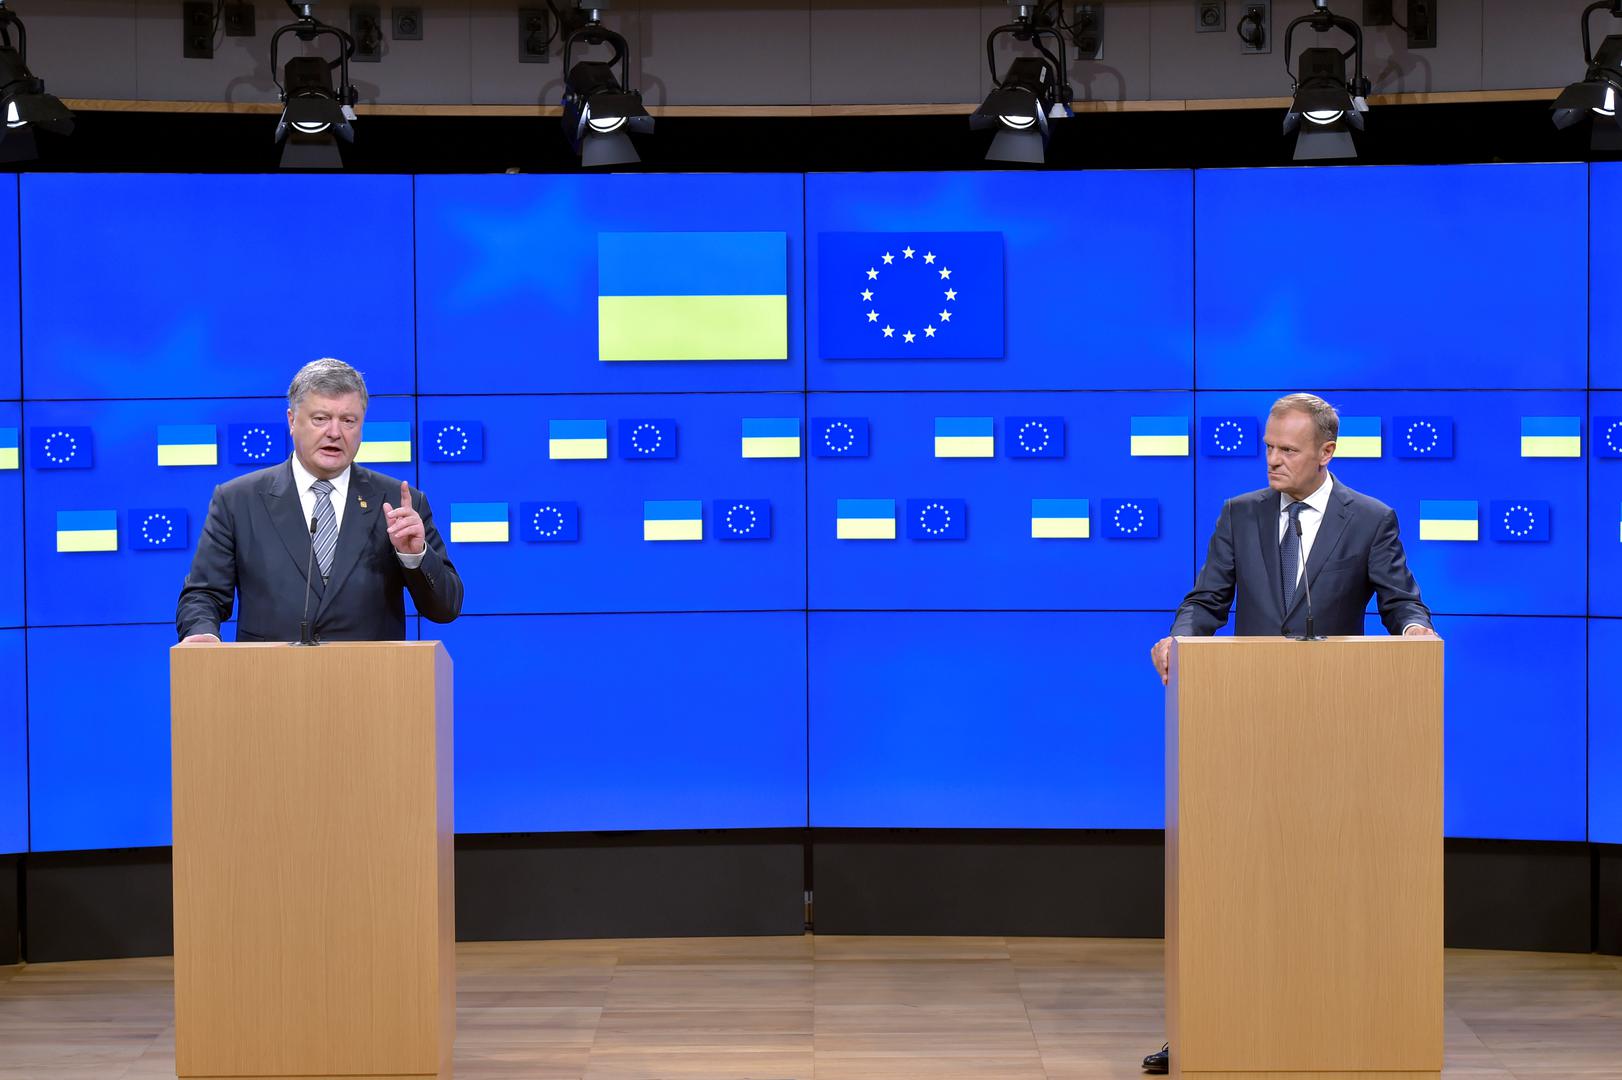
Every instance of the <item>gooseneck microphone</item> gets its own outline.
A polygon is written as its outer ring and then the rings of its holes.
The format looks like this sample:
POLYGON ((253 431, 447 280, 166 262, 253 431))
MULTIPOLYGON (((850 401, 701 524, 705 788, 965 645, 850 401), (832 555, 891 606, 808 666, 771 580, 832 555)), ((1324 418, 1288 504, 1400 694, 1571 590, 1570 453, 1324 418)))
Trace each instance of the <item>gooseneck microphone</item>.
POLYGON ((313 588, 313 572, 314 542, 318 526, 317 517, 313 513, 310 522, 310 531, 311 545, 306 567, 306 590, 304 600, 303 616, 301 620, 300 640, 294 644, 301 646, 312 646, 320 643, 312 636, 309 620, 309 604, 313 588))
MULTIPOLYGON (((1315 634, 1312 600, 1310 590, 1310 576, 1303 560, 1301 575, 1303 588, 1305 592, 1306 624, 1305 635, 1296 639, 1310 641, 1324 640, 1315 634)), ((1298 540, 1298 551, 1304 551, 1304 540, 1302 526, 1299 513, 1294 518, 1294 527, 1298 540)))

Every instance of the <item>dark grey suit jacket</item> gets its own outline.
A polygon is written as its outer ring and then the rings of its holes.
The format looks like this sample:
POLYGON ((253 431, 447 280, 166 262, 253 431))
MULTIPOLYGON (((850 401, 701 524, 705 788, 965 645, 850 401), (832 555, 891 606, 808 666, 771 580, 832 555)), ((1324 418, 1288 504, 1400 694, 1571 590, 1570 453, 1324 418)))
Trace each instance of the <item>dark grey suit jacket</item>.
MULTIPOLYGON (((1363 635, 1365 610, 1371 596, 1377 595, 1379 615, 1390 633, 1398 636, 1409 623, 1431 627, 1430 613, 1407 566, 1394 510, 1379 501, 1354 491, 1336 479, 1307 562, 1306 576, 1311 588, 1316 633, 1327 635, 1363 635)), ((1272 636, 1305 632, 1305 589, 1297 589, 1289 612, 1283 611, 1279 549, 1280 493, 1265 488, 1228 500, 1210 540, 1207 558, 1192 589, 1183 600, 1170 631, 1173 636, 1212 635, 1227 622, 1230 607, 1237 601, 1235 633, 1242 636, 1272 636)))
MULTIPOLYGON (((178 636, 217 632, 233 612, 233 593, 240 598, 237 638, 242 641, 296 641, 299 637, 311 540, 289 461, 233 479, 215 489, 193 562, 178 599, 176 620, 178 636)), ((324 640, 402 640, 405 636, 404 590, 409 590, 419 612, 433 622, 448 623, 460 613, 464 589, 434 525, 428 501, 413 487, 412 500, 425 525, 426 549, 419 569, 403 568, 388 538, 383 503, 398 504, 400 481, 357 465, 352 467, 344 512, 327 582, 315 569, 310 602, 311 631, 324 640)))

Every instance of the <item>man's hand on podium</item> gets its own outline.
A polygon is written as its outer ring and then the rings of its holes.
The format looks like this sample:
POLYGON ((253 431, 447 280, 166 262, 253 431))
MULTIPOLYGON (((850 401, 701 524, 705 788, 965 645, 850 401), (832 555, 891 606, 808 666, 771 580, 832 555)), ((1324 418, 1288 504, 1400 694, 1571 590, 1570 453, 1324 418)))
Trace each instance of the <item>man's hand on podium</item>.
POLYGON ((182 639, 182 643, 221 643, 220 637, 210 633, 190 635, 182 639))
POLYGON ((1169 684, 1169 664, 1170 650, 1173 638, 1169 636, 1161 639, 1151 648, 1151 657, 1152 663, 1159 674, 1164 685, 1169 684))
POLYGON ((1402 636, 1440 637, 1433 628, 1414 624, 1410 624, 1404 628, 1402 636))

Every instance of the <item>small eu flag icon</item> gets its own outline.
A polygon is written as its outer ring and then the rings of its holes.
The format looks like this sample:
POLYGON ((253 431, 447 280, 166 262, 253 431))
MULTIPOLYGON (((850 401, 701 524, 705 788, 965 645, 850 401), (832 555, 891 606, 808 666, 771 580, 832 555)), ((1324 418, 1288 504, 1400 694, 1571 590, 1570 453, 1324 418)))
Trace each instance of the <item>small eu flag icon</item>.
POLYGON ((534 543, 574 542, 579 539, 579 504, 571 501, 536 501, 520 503, 519 518, 521 536, 524 541, 534 543))
POLYGON ((717 537, 721 540, 768 540, 771 536, 771 502, 765 499, 719 499, 714 501, 714 520, 717 537))
POLYGON ((1065 423, 1062 417, 1011 416, 1006 419, 1005 425, 1007 454, 1011 458, 1063 458, 1065 454, 1065 423))

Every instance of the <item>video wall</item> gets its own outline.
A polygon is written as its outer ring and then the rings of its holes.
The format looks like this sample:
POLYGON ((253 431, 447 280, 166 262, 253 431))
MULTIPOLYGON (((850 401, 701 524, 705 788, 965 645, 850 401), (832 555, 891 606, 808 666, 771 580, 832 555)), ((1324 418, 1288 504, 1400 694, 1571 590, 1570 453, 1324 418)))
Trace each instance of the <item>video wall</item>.
POLYGON ((1147 659, 1198 568, 1223 499, 1266 484, 1259 442, 1269 403, 1291 389, 1323 393, 1343 414, 1336 479, 1389 503, 1446 647, 1446 827, 1449 836, 1622 842, 1622 320, 1591 257, 1622 243, 1622 166, 1552 164, 1201 171, 757 175, 335 176, 30 175, 0 180, 0 283, 0 611, 0 852, 96 849, 169 843, 168 661, 175 601, 214 486, 287 457, 284 388, 302 362, 330 354, 355 363, 371 385, 361 462, 422 487, 467 590, 463 617, 446 626, 410 618, 410 634, 442 637, 455 661, 458 832, 791 827, 1160 828, 1163 823, 1163 690, 1147 659))

